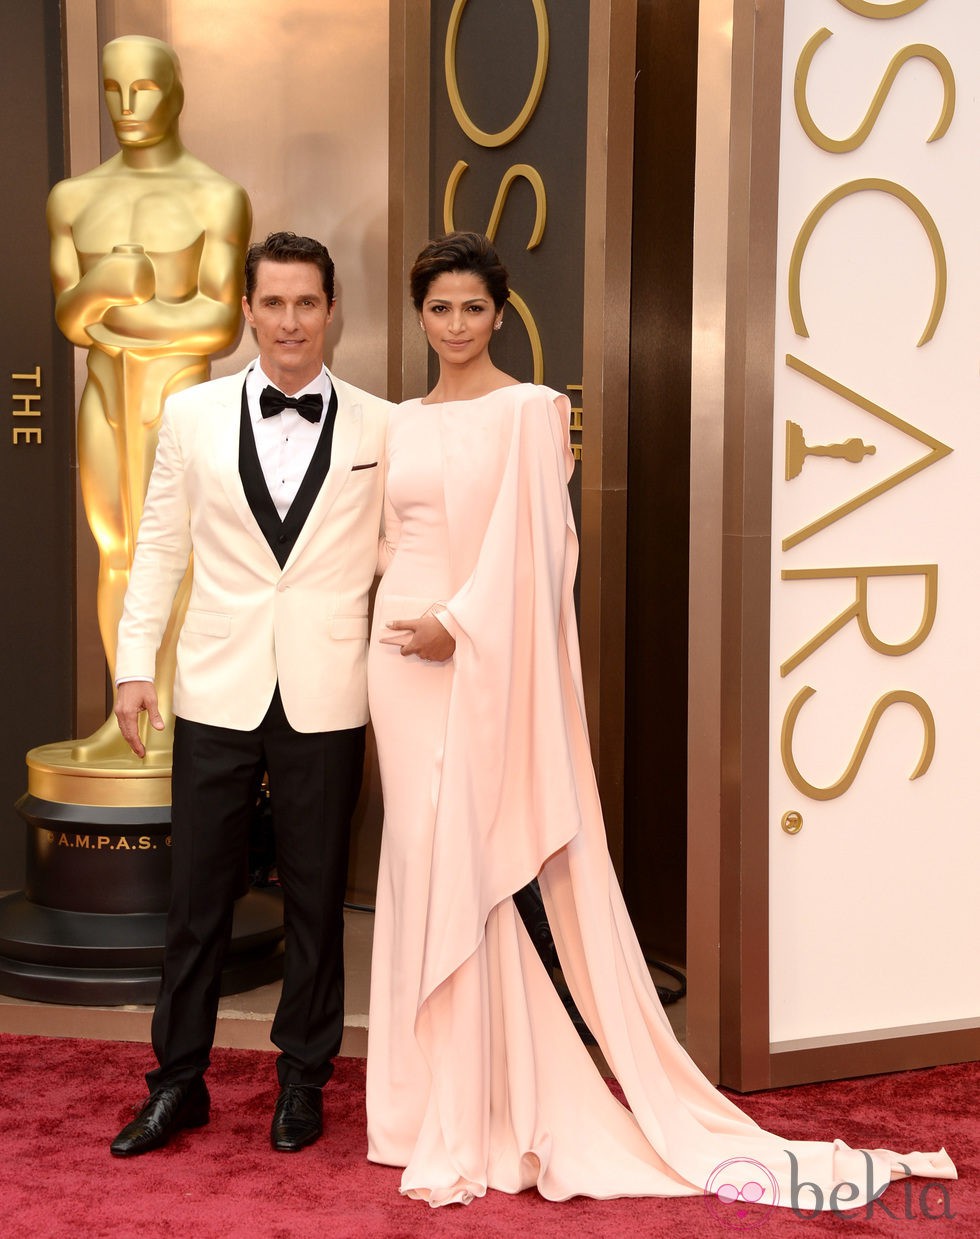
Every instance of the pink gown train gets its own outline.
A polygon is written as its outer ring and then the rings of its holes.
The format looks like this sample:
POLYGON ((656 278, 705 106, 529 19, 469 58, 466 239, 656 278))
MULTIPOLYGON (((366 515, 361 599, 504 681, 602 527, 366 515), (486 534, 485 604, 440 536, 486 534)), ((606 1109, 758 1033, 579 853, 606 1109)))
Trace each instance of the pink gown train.
MULTIPOLYGON (((391 420, 386 515, 389 562, 378 593, 369 661, 371 711, 380 759, 385 811, 373 955, 367 1082, 369 1158, 404 1168, 401 1191, 435 1205, 469 1201, 492 1188, 514 1193, 533 1186, 546 1198, 693 1195, 730 1176, 715 1174, 726 1161, 759 1163, 767 1203, 791 1204, 792 1182, 817 1184, 826 1207, 837 1184, 839 1208, 855 1208, 905 1173, 956 1178, 948 1155, 853 1150, 841 1142, 790 1142, 764 1131, 708 1083, 676 1040, 654 990, 611 866, 588 746, 572 594, 578 548, 569 506, 568 401, 546 388, 522 383, 474 401, 401 405, 391 420), (607 1089, 555 992, 510 897, 537 875, 567 983, 629 1103, 627 1111, 607 1089), (425 663, 377 640, 388 620, 415 618, 438 600, 458 646, 450 663, 425 663)), ((815 1198, 803 1188, 798 1205, 812 1210, 815 1198)))

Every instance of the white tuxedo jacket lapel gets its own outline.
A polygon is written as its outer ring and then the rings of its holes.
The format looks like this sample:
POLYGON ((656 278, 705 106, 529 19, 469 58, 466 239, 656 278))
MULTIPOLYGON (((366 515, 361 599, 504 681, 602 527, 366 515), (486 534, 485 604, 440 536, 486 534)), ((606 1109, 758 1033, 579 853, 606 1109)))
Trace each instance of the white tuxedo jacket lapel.
POLYGON ((211 405, 208 420, 210 435, 209 449, 225 495, 247 531, 260 545, 278 571, 278 565, 265 537, 257 522, 246 497, 239 470, 239 457, 243 383, 251 366, 231 377, 211 405))

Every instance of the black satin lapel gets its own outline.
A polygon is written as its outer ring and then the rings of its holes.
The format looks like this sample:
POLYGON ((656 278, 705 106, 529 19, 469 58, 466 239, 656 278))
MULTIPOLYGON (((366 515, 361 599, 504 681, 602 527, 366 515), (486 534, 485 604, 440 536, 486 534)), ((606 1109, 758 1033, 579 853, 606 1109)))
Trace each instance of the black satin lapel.
POLYGON ((280 545, 278 541, 282 528, 282 523, 266 484, 257 453, 245 389, 243 384, 241 405, 238 466, 241 480, 247 501, 255 519, 281 567, 285 561, 284 549, 288 555, 288 548, 280 545))
POLYGON ((239 452, 239 472, 249 506, 280 567, 284 566, 297 536, 302 528, 329 470, 334 426, 338 405, 336 390, 332 389, 315 452, 284 521, 279 515, 266 483, 256 449, 247 399, 243 387, 239 452))
POLYGON ((286 545, 289 551, 303 527, 330 468, 333 437, 338 407, 338 399, 335 387, 331 386, 331 395, 323 415, 323 422, 317 445, 309 466, 283 522, 283 532, 288 538, 286 545))

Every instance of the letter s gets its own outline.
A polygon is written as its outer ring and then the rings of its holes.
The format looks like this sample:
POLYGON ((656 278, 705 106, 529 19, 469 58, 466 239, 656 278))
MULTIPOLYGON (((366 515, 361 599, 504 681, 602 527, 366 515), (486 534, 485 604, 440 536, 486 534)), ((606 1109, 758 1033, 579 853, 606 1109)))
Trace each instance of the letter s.
POLYGON ((817 787, 804 778, 797 765, 792 750, 793 732, 797 718, 803 706, 817 691, 806 685, 791 701, 784 718, 781 739, 781 750, 784 768, 794 787, 809 798, 822 801, 834 799, 844 794, 854 782, 878 723, 888 708, 897 703, 904 703, 914 707, 922 720, 925 734, 922 751, 915 769, 909 777, 912 781, 924 774, 930 766, 935 750, 936 733, 934 717, 928 704, 917 694, 904 690, 895 690, 882 696, 874 705, 843 775, 829 787, 817 787))

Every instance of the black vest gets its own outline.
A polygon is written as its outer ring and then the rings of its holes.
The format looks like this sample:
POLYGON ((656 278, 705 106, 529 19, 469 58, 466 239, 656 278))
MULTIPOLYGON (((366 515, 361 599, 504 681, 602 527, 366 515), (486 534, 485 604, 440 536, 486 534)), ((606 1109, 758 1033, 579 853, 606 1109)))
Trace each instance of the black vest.
POLYGON ((284 567, 296 539, 302 529, 329 470, 331 458, 332 440, 338 405, 336 389, 332 387, 316 448, 304 477, 284 519, 280 517, 267 486, 256 449, 246 393, 243 385, 240 427, 239 472, 247 501, 280 566, 284 567))

